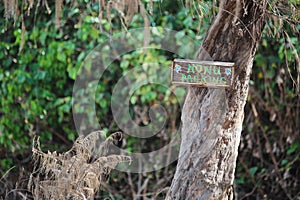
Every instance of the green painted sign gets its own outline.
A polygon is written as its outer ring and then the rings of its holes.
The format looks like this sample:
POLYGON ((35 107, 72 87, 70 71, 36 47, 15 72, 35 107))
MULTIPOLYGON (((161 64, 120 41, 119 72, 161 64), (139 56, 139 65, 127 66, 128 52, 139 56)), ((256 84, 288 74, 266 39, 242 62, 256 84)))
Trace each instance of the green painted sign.
POLYGON ((188 60, 178 59, 174 59, 172 67, 172 83, 178 84, 193 85, 203 87, 231 87, 233 83, 234 71, 234 63, 228 62, 199 61, 188 60))

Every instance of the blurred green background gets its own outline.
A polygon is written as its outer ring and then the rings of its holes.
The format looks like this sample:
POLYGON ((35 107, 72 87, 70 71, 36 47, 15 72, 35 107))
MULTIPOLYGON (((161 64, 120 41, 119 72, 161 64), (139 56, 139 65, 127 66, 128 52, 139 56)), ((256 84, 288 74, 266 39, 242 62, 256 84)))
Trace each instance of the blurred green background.
MULTIPOLYGON (((119 11, 103 12, 111 18, 104 18, 100 22, 98 17, 99 3, 87 0, 78 0, 76 3, 66 0, 62 9, 60 27, 56 27, 55 12, 48 13, 44 4, 34 8, 27 14, 28 7, 19 5, 20 12, 24 14, 24 24, 22 32, 22 18, 18 18, 15 23, 13 19, 0 18, 0 170, 1 174, 0 195, 4 197, 10 190, 23 188, 32 167, 31 158, 31 145, 34 135, 40 135, 43 150, 62 152, 70 148, 77 136, 72 114, 72 91, 77 72, 88 53, 99 44, 109 39, 109 32, 113 35, 132 28, 141 28, 145 25, 142 14, 135 14, 127 27, 122 26, 119 11), (98 23, 102 24, 103 29, 101 32, 98 23)), ((255 58, 248 100, 245 110, 245 117, 236 173, 235 188, 239 199, 294 199, 300 198, 300 119, 299 78, 299 56, 300 46, 299 37, 300 25, 296 25, 296 33, 287 23, 277 24, 275 20, 269 20, 255 58)), ((169 88, 149 84, 138 89, 130 98, 130 112, 133 120, 142 127, 149 124, 148 109, 158 101, 166 109, 167 117, 164 130, 150 139, 142 139, 126 136, 123 148, 131 152, 149 152, 169 143, 172 132, 180 125, 180 99, 184 99, 185 87, 177 88, 181 98, 176 97, 169 88)), ((150 27, 167 28, 177 31, 176 44, 180 46, 179 52, 186 52, 190 47, 184 42, 187 36, 201 43, 217 9, 210 0, 187 7, 180 1, 156 1, 152 3, 145 0, 144 5, 148 13, 150 27)), ((148 63, 164 66, 170 66, 172 60, 179 55, 157 49, 150 49, 145 54, 134 51, 126 54, 112 64, 99 81, 95 97, 98 121, 107 133, 120 129, 115 122, 110 108, 112 91, 118 79, 136 66, 148 63)), ((141 174, 129 174, 118 172, 113 172, 108 182, 96 196, 100 199, 111 197, 118 199, 132 199, 134 195, 142 195, 144 199, 152 197, 171 183, 177 162, 159 171, 141 174)), ((54 1, 48 1, 49 9, 55 10, 54 1)), ((4 16, 4 6, 0 5, 0 15, 4 16)))

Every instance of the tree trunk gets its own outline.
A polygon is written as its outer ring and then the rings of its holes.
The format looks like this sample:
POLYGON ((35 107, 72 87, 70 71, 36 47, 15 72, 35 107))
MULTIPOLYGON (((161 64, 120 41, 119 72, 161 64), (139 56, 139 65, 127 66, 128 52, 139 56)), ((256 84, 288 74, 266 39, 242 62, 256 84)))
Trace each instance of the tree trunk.
POLYGON ((220 61, 235 62, 234 86, 230 89, 213 89, 189 87, 182 113, 182 138, 178 163, 175 175, 166 199, 178 199, 182 200, 191 199, 201 199, 205 200, 212 199, 233 199, 233 183, 236 164, 244 114, 244 108, 248 92, 249 82, 253 61, 254 55, 265 24, 265 16, 264 12, 265 8, 263 1, 247 0, 221 0, 219 11, 209 31, 203 44, 203 48, 200 52, 198 59, 202 60, 206 59, 207 52, 214 61, 220 61))

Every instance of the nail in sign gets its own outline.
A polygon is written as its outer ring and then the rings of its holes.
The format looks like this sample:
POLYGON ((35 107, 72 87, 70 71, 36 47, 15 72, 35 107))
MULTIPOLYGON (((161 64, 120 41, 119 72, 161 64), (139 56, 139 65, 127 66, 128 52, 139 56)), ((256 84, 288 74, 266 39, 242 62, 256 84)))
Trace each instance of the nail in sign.
POLYGON ((223 87, 231 87, 233 83, 234 71, 234 63, 228 62, 224 62, 202 61, 187 60, 181 59, 176 59, 173 61, 172 72, 172 83, 179 84, 187 85, 191 85, 203 87, 216 87, 214 88, 223 87))

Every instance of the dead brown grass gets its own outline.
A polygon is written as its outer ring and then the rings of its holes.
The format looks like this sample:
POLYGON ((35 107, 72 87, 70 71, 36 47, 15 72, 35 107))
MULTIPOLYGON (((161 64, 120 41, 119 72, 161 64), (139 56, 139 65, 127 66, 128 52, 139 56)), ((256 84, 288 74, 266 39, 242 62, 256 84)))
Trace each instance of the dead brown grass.
POLYGON ((34 199, 53 199, 57 200, 64 199, 92 199, 102 183, 106 182, 106 176, 110 173, 111 169, 115 168, 119 163, 131 161, 130 157, 119 155, 107 155, 109 147, 115 139, 119 137, 119 132, 113 134, 102 142, 104 135, 101 131, 96 131, 85 137, 81 136, 76 140, 72 148, 68 151, 64 153, 50 152, 46 153, 42 152, 40 145, 39 138, 35 138, 32 150, 33 152, 33 159, 35 162, 34 170, 30 177, 28 185, 28 189, 32 192, 34 199))

